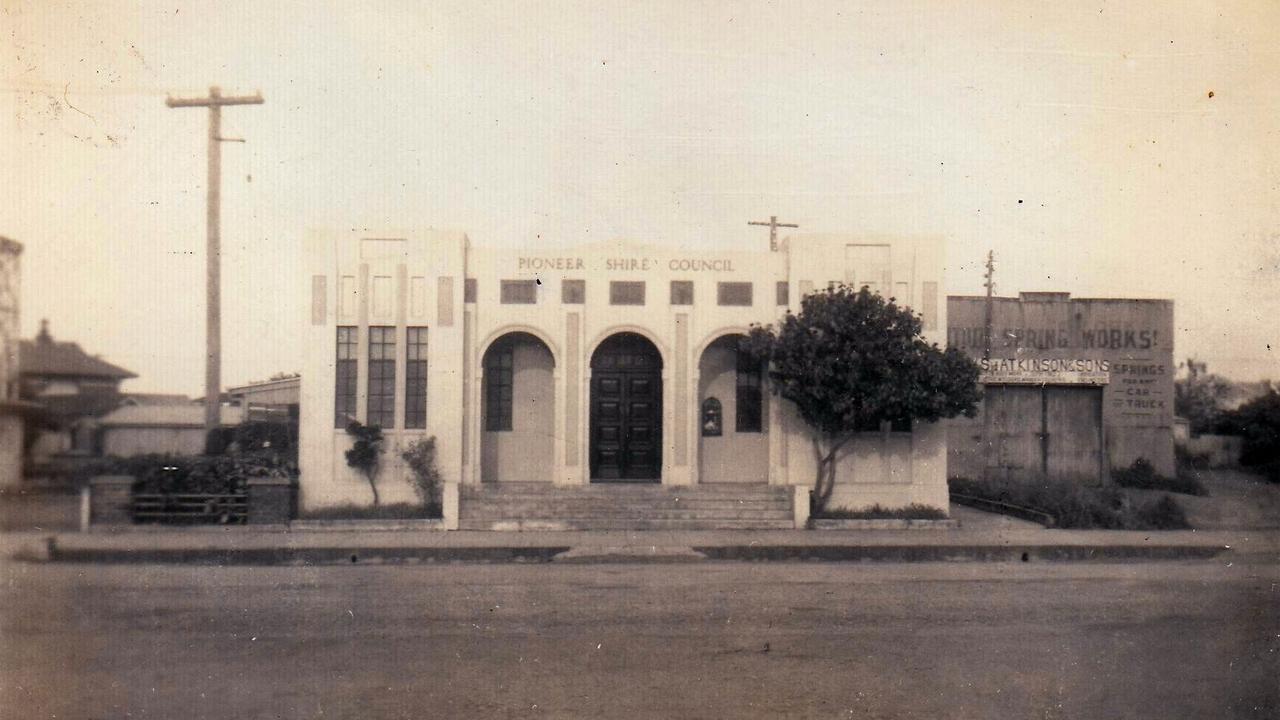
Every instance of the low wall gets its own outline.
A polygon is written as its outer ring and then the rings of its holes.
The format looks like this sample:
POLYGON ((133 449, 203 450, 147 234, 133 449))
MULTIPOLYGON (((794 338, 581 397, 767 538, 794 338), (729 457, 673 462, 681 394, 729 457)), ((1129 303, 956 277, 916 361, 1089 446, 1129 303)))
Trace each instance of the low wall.
MULTIPOLYGON (((133 486, 134 480, 133 476, 116 475, 112 476, 98 476, 91 479, 88 488, 87 503, 82 520, 83 529, 129 527, 133 525, 133 486)), ((297 486, 296 480, 291 478, 264 478, 257 477, 247 479, 247 522, 251 525, 286 524, 294 517, 296 508, 297 486)))

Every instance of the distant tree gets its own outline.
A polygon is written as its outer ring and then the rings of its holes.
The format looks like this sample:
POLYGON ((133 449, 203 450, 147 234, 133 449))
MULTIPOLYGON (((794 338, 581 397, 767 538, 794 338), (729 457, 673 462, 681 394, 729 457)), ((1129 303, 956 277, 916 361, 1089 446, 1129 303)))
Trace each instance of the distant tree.
POLYGON ((789 314, 775 327, 754 326, 742 349, 767 363, 774 392, 792 402, 813 432, 814 449, 818 462, 814 487, 815 513, 824 511, 833 491, 840 452, 853 442, 857 432, 885 421, 933 421, 958 415, 973 416, 980 396, 977 364, 957 349, 943 350, 921 337, 921 319, 909 310, 866 290, 841 285, 804 297, 799 314, 789 314))
POLYGON ((1212 374, 1208 371, 1207 363, 1190 358, 1179 366, 1180 375, 1175 381, 1174 389, 1175 393, 1174 403, 1175 413, 1189 421, 1191 430, 1195 433, 1214 432, 1222 419, 1232 391, 1232 382, 1218 375, 1212 374))
POLYGON ((1280 482, 1280 393, 1272 386, 1267 393, 1248 402, 1233 411, 1226 413, 1221 423, 1223 431, 1242 436, 1241 464, 1256 468, 1272 482, 1280 482))
POLYGON ((373 496, 374 506, 379 506, 379 495, 376 480, 380 467, 383 437, 381 429, 378 425, 367 426, 357 421, 352 421, 345 430, 353 439, 352 447, 346 451, 345 455, 348 465, 361 473, 369 483, 373 496))

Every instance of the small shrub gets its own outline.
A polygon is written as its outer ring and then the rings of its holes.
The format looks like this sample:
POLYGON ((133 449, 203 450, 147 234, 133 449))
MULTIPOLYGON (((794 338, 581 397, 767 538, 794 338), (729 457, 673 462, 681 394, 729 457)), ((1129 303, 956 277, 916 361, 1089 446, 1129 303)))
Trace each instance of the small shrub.
POLYGON ((380 467, 383 437, 379 425, 367 426, 357 421, 352 421, 346 428, 347 434, 353 438, 353 446, 344 453, 348 465, 362 474, 369 484, 373 495, 373 503, 376 507, 380 500, 376 480, 380 467))
POLYGON ((856 510, 841 507, 828 509, 813 517, 817 519, 847 519, 851 520, 866 519, 942 520, 948 517, 943 510, 932 506, 917 503, 913 503, 904 507, 896 508, 885 508, 877 504, 867 508, 856 510))
POLYGON ((1159 490, 1190 495, 1203 496, 1208 494, 1206 489, 1195 476, 1188 472, 1179 472, 1176 477, 1170 478, 1156 473, 1152 465, 1144 458, 1139 457, 1129 468, 1112 470, 1111 477, 1116 484, 1125 487, 1148 490, 1159 490))
POLYGON ((1171 530, 1191 529, 1183 509, 1174 498, 1168 495, 1162 495, 1159 499, 1144 503, 1137 508, 1136 513, 1140 529, 1171 530))
POLYGON ((441 505, 441 478, 436 461, 436 438, 433 436, 413 442, 400 455, 411 470, 413 486, 423 508, 434 509, 432 516, 439 516, 441 505))

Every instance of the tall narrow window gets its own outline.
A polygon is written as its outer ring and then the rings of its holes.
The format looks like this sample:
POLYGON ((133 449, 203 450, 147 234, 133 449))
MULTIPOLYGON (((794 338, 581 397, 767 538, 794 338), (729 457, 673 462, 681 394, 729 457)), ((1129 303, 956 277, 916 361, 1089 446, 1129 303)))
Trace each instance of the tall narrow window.
POLYGON ((510 431, 512 427, 513 375, 513 347, 505 343, 491 348, 486 355, 484 380, 486 400, 485 415, 487 431, 510 431))
POLYGON ((428 334, 428 329, 424 327, 407 327, 406 348, 407 354, 406 371, 405 428, 412 429, 421 429, 426 427, 427 408, 428 334))
POLYGON ((335 368, 335 407, 334 428, 343 428, 356 419, 357 378, 357 328, 350 326, 337 326, 335 368))
POLYGON ((761 389, 762 373, 762 365, 748 354, 739 350, 737 354, 736 391, 736 432, 762 432, 762 393, 761 389))
POLYGON ((390 429, 394 428, 395 392, 395 328, 388 326, 374 326, 369 328, 369 343, 367 425, 390 429))

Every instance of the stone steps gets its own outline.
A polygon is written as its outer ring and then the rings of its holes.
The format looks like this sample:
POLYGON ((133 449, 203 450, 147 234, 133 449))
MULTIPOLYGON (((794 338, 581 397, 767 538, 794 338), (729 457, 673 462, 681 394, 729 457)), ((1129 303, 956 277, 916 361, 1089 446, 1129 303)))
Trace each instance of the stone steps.
POLYGON ((786 530, 795 528, 793 520, 730 520, 714 518, 684 519, 607 519, 594 517, 590 518, 532 519, 463 519, 459 521, 459 530, 486 531, 588 531, 663 531, 746 530, 786 530))
POLYGON ((708 485, 673 487, 653 484, 600 484, 577 487, 568 487, 530 483, 505 483, 461 487, 459 528, 466 530, 699 530, 724 529, 788 529, 794 526, 790 491, 785 487, 754 485, 708 485))

